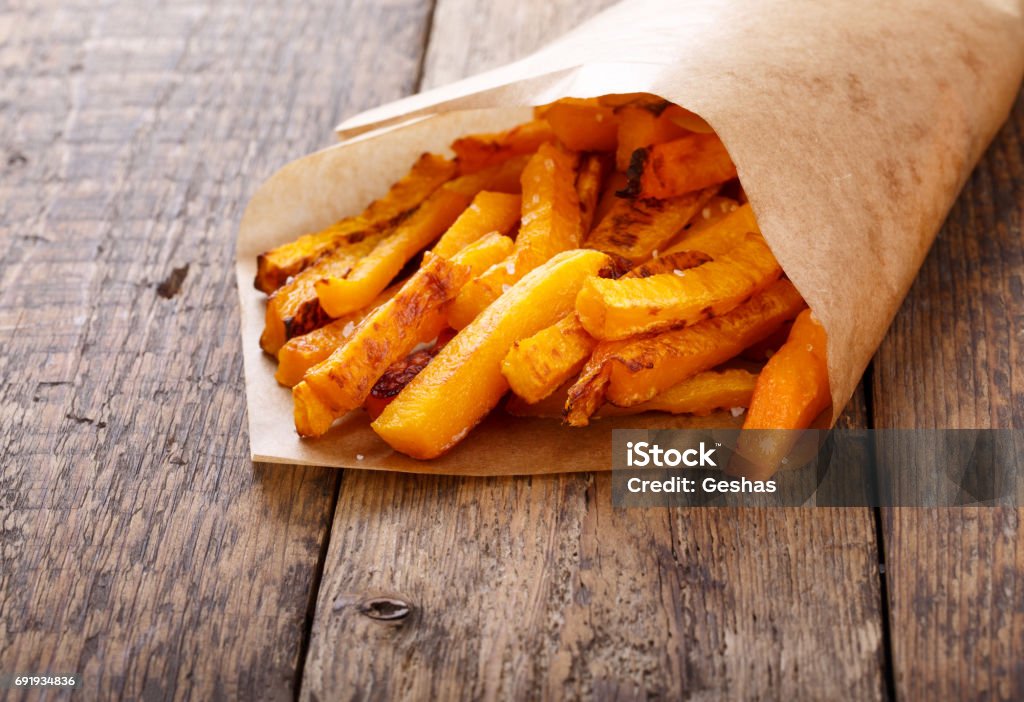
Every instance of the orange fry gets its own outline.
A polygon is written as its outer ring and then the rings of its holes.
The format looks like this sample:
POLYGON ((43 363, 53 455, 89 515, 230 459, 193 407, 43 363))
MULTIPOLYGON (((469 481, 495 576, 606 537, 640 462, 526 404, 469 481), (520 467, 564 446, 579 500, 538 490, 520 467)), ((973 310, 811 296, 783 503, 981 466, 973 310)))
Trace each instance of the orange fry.
POLYGON ((437 191, 415 212, 355 265, 346 277, 321 278, 315 282, 315 289, 321 305, 330 317, 339 317, 364 307, 388 285, 410 259, 444 232, 470 203, 470 197, 446 186, 437 191))
POLYGON ((809 310, 804 310, 795 320, 786 343, 775 353, 765 366, 758 381, 751 406, 743 429, 804 429, 831 404, 831 399, 826 359, 826 336, 824 328, 816 321, 809 310))
POLYGON ((512 157, 535 152, 540 145, 555 138, 549 124, 543 120, 535 120, 517 126, 505 132, 468 135, 455 140, 451 146, 456 155, 456 162, 462 174, 474 173, 488 167, 496 165, 512 157))
POLYGON ((730 211, 721 217, 709 216, 708 220, 703 220, 703 215, 695 221, 696 225, 685 232, 679 241, 668 248, 667 252, 698 250, 714 257, 719 257, 736 248, 746 240, 748 233, 761 233, 749 203, 730 211), (712 224, 703 224, 710 220, 712 224))
POLYGON ((660 393, 648 401, 624 408, 606 404, 595 414, 599 417, 629 415, 649 411, 705 416, 719 410, 730 410, 749 407, 758 375, 744 369, 732 368, 718 371, 705 371, 688 378, 660 393))
POLYGON ((737 176, 736 168, 719 138, 713 134, 690 134, 679 139, 634 151, 628 172, 629 182, 625 194, 632 197, 665 199, 722 183, 737 176))
MULTIPOLYGON (((569 314, 557 323, 524 340, 515 343, 502 363, 502 370, 513 392, 531 403, 539 402, 550 395, 564 382, 578 373, 598 342, 583 329, 575 314, 569 314)), ((707 256, 698 252, 684 252, 652 260, 628 272, 625 278, 641 278, 672 270, 692 268, 710 260, 707 256)))
POLYGON ((659 250, 664 250, 680 234, 691 219, 700 212, 705 203, 714 195, 716 188, 710 188, 667 200, 641 200, 616 197, 603 217, 587 238, 586 246, 621 256, 633 262, 642 262, 659 250))
POLYGON ((545 119, 560 142, 570 149, 576 151, 614 151, 616 147, 618 120, 613 109, 602 106, 595 100, 565 99, 539 109, 545 119))
POLYGON ((626 171, 630 166, 633 153, 638 149, 648 147, 684 137, 688 132, 677 124, 665 110, 669 103, 662 102, 642 105, 627 105, 616 111, 619 120, 617 140, 616 165, 619 170, 626 171))
POLYGON ((543 144, 530 160, 522 174, 522 217, 514 251, 507 260, 492 267, 466 285, 453 302, 449 314, 452 326, 458 330, 464 327, 508 288, 533 269, 560 252, 578 247, 581 241, 579 203, 575 185, 577 155, 553 144, 543 144))
POLYGON ((602 185, 608 166, 604 158, 597 154, 589 154, 583 160, 576 182, 576 186, 579 203, 581 227, 580 228, 581 236, 585 236, 591 230, 598 202, 602 189, 602 185))
POLYGON ((333 276, 343 277, 382 240, 387 232, 378 232, 358 242, 344 245, 325 255, 319 260, 295 275, 292 279, 271 293, 266 304, 264 329, 260 339, 261 349, 272 355, 277 355, 288 340, 308 333, 326 324, 331 318, 322 307, 316 293, 315 283, 324 277, 333 276))
POLYGON ((578 373, 598 342, 587 333, 579 323, 574 314, 570 313, 556 323, 529 337, 516 342, 502 362, 502 371, 512 391, 529 403, 537 403, 551 394, 564 382, 578 373))
POLYGON ((325 360, 309 369, 302 380, 293 390, 296 430, 301 436, 316 437, 326 432, 334 420, 362 405, 377 379, 393 363, 403 358, 419 343, 436 337, 446 324, 442 306, 471 275, 470 267, 429 254, 424 264, 402 287, 395 296, 371 312, 344 343, 325 360), (315 407, 315 400, 319 400, 326 408, 315 407))
POLYGON ((594 337, 603 340, 621 339, 638 334, 691 325, 699 321, 727 313, 779 278, 781 269, 761 235, 749 233, 742 244, 718 258, 692 270, 678 269, 644 278, 621 278, 617 280, 593 278, 585 283, 577 299, 576 312, 584 328, 594 337))
POLYGON ((431 251, 435 254, 449 259, 466 246, 492 231, 507 235, 520 220, 521 200, 520 195, 482 191, 475 196, 473 201, 436 243, 431 251))
POLYGON ((256 288, 268 294, 275 290, 322 255, 342 246, 354 244, 391 226, 422 203, 430 194, 455 175, 455 163, 438 155, 428 153, 421 156, 407 175, 393 185, 384 197, 371 203, 361 215, 347 218, 319 232, 308 234, 260 255, 257 260, 256 288))
POLYGON ((787 341, 764 367, 756 385, 748 414, 737 447, 737 454, 729 466, 729 472, 754 479, 769 478, 800 437, 798 430, 807 429, 815 419, 831 405, 831 398, 826 359, 826 333, 808 309, 804 310, 795 321, 787 341))
POLYGON ((592 230, 601 224, 617 202, 627 198, 621 197, 617 194, 628 186, 628 180, 625 174, 615 170, 608 178, 597 205, 592 226, 592 230))
POLYGON ((342 317, 303 335, 292 338, 277 352, 278 368, 274 378, 283 386, 292 387, 301 381, 307 370, 328 357, 351 336, 359 322, 375 308, 392 297, 401 288, 401 284, 397 284, 387 289, 366 308, 342 317))
POLYGON ((767 337, 785 322, 795 317, 806 305, 789 280, 779 280, 731 312, 685 328, 618 341, 600 343, 570 391, 566 408, 569 424, 583 427, 606 398, 615 405, 630 406, 644 402, 685 379, 722 363, 758 341, 767 337))
POLYGON ((501 399, 509 388, 501 372, 501 362, 515 341, 529 336, 551 324, 570 310, 577 290, 584 279, 597 274, 612 263, 606 255, 596 251, 574 250, 559 254, 528 274, 450 341, 433 360, 404 389, 372 424, 373 429, 392 447, 415 458, 428 459, 442 454, 463 438, 501 399))

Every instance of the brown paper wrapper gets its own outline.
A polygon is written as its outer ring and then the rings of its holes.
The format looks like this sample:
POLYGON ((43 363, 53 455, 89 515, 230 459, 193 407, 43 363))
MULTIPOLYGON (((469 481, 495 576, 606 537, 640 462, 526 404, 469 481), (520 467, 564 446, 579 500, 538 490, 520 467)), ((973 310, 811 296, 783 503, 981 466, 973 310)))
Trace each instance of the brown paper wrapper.
POLYGON ((636 417, 599 420, 586 429, 571 429, 545 419, 516 419, 496 411, 447 456, 425 463, 397 454, 374 435, 362 413, 353 413, 320 440, 302 441, 294 433, 290 392, 273 381, 274 364, 259 349, 265 297, 253 288, 256 254, 356 212, 403 174, 422 151, 444 152, 456 135, 495 130, 529 119, 529 107, 561 98, 635 92, 656 93, 700 115, 716 130, 729 150, 768 244, 829 334, 829 369, 835 415, 845 406, 895 314, 961 186, 1008 113, 1024 72, 1024 21, 1018 0, 903 0, 885 3, 775 0, 635 0, 616 5, 535 54, 499 69, 365 112, 337 127, 344 142, 286 165, 257 191, 244 214, 236 248, 252 456, 254 460, 423 472, 490 475, 609 469, 612 428, 736 424, 732 418, 636 417))

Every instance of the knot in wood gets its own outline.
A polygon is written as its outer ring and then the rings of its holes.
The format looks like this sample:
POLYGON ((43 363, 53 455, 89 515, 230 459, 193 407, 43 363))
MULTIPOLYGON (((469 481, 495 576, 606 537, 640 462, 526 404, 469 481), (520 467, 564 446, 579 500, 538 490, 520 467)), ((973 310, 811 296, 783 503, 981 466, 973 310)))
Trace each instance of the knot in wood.
POLYGON ((366 600, 359 604, 358 611, 369 618, 385 621, 393 621, 405 619, 412 611, 412 605, 400 599, 389 597, 378 597, 366 600))

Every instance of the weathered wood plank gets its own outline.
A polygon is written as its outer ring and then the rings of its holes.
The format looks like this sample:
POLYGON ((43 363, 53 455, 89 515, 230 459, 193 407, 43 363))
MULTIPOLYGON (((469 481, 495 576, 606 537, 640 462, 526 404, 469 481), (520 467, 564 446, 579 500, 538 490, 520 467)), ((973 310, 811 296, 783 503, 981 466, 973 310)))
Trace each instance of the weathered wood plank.
MULTIPOLYGON (((1011 118, 987 152, 961 194, 877 356, 874 379, 874 422, 879 427, 1024 428, 1024 159, 1024 96, 1019 96, 1011 118)), ((927 510, 906 508, 883 511, 895 682, 899 695, 906 699, 1022 699, 1024 693, 1024 509, 984 508, 927 510)))
POLYGON ((260 5, 232 1, 170 3, 122 1, 83 5, 44 0, 5 6, 0 16, 0 362, 0 672, 76 672, 84 699, 287 698, 293 694, 307 614, 339 475, 334 471, 256 466, 249 463, 233 262, 235 228, 248 194, 282 162, 329 142, 340 104, 351 110, 409 93, 417 79, 430 6, 428 0, 260 5))
MULTIPOLYGON (((384 698, 429 699, 625 697, 767 698, 876 699, 884 696, 882 625, 874 522, 871 510, 613 510, 608 475, 572 475, 483 480, 345 472, 322 581, 302 689, 305 700, 384 698)), ((517 57, 609 3, 494 3, 442 0, 436 9, 424 83, 442 83, 517 57)), ((863 427, 863 404, 852 406, 845 421, 863 427)))

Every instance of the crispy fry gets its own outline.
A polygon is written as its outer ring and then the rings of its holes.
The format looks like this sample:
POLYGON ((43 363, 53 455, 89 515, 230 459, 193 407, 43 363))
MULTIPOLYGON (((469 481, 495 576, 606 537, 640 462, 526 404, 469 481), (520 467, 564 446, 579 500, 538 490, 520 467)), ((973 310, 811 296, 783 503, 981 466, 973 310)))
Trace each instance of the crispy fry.
POLYGON ((602 106, 594 100, 564 99, 540 109, 541 113, 560 142, 570 149, 576 151, 613 151, 616 147, 618 120, 613 109, 602 106))
POLYGON ((278 367, 274 378, 283 386, 292 387, 301 381, 307 370, 328 357, 350 337, 358 324, 371 311, 392 297, 401 288, 401 284, 397 284, 387 289, 366 308, 342 317, 303 335, 292 338, 278 351, 278 367))
POLYGON ((378 243, 371 252, 360 260, 344 278, 336 277, 322 278, 316 281, 315 288, 321 305, 330 317, 339 317, 364 307, 385 288, 410 258, 434 240, 451 225, 470 202, 470 197, 446 186, 437 191, 414 213, 388 236, 378 243))
POLYGON ((488 233, 508 234, 519 221, 521 208, 521 200, 520 195, 482 191, 476 195, 471 203, 441 237, 432 249, 433 254, 448 258, 453 256, 459 251, 488 233))
POLYGON ((272 355, 277 355, 284 344, 292 338, 306 334, 326 324, 331 318, 320 304, 315 287, 317 281, 328 276, 344 276, 381 241, 386 233, 378 232, 358 242, 342 246, 324 256, 311 266, 298 273, 293 279, 272 292, 266 304, 264 329, 260 339, 261 349, 272 355))
POLYGON ((666 199, 719 184, 736 177, 736 168, 719 138, 713 134, 691 134, 679 139, 634 151, 628 173, 629 183, 624 194, 630 197, 666 199))
POLYGON ((679 241, 666 250, 670 253, 679 251, 699 250, 714 257, 720 257, 742 244, 750 232, 761 233, 750 205, 746 204, 728 212, 725 216, 717 219, 711 225, 703 225, 703 217, 697 221, 699 225, 687 230, 679 241))
POLYGON ((585 237, 592 227, 599 198, 601 193, 604 176, 608 169, 608 164, 605 158, 597 154, 589 154, 583 160, 576 182, 576 187, 579 203, 581 236, 585 237))
POLYGON ((535 152, 540 145, 555 138, 550 126, 545 120, 535 120, 517 126, 504 132, 483 134, 468 135, 455 140, 451 146, 456 155, 456 162, 461 174, 473 173, 501 163, 512 157, 535 152))
POLYGON ((624 257, 636 263, 644 261, 659 249, 664 250, 715 193, 716 188, 710 188, 667 200, 648 200, 616 198, 609 210, 590 234, 586 241, 586 246, 624 257))
MULTIPOLYGON (((560 321, 530 337, 515 343, 503 362, 502 370, 513 392, 532 403, 538 402, 551 394, 564 382, 578 373, 598 342, 583 329, 575 314, 570 313, 560 321)), ((711 259, 700 252, 685 252, 653 260, 626 273, 625 278, 641 278, 677 269, 691 268, 711 259)))
POLYGON ((577 299, 576 312, 583 327, 594 337, 603 340, 621 339, 639 334, 695 324, 699 321, 727 313, 779 278, 782 271, 763 238, 759 234, 748 233, 745 241, 733 250, 714 260, 689 271, 682 269, 638 279, 590 279, 584 285, 577 299))
POLYGON ((578 195, 575 188, 575 169, 577 155, 553 144, 543 144, 530 160, 522 175, 522 201, 523 213, 515 249, 506 261, 496 264, 465 286, 450 306, 449 316, 452 326, 457 329, 462 329, 507 288, 557 253, 579 247, 581 239, 578 195))
POLYGON ((457 264, 469 266, 471 270, 471 275, 478 275, 487 270, 492 266, 506 259, 514 249, 514 243, 511 238, 494 231, 469 244, 450 259, 457 264))
POLYGON ((805 429, 830 404, 831 399, 826 359, 826 336, 824 328, 816 321, 809 310, 804 310, 796 319, 786 342, 766 364, 758 381, 751 406, 743 429, 805 429))
POLYGON ((630 406, 644 402, 685 379, 728 360, 746 348, 771 334, 786 321, 795 317, 806 305, 789 280, 779 280, 731 312, 682 329, 599 344, 570 391, 566 409, 569 424, 583 427, 606 398, 615 405, 630 406))
MULTIPOLYGON (((741 203, 730 197, 719 194, 711 198, 704 206, 699 214, 693 218, 686 230, 685 238, 705 230, 716 224, 740 207, 741 203)), ((756 227, 748 231, 759 231, 756 227)))
POLYGON ((319 232, 305 235, 294 241, 261 254, 258 258, 255 287, 269 294, 284 284, 288 277, 295 275, 326 253, 343 246, 357 243, 391 226, 421 204, 430 194, 455 175, 455 163, 438 155, 428 153, 421 156, 407 175, 393 185, 384 197, 371 203, 361 215, 347 218, 319 232))
POLYGON ((520 180, 524 169, 530 159, 530 155, 522 155, 513 157, 498 164, 473 173, 460 176, 447 183, 445 187, 462 194, 471 199, 483 191, 514 194, 518 194, 521 190, 520 180))
POLYGON ((372 424, 374 430, 394 448, 415 458, 428 459, 444 453, 465 436, 498 402, 509 388, 501 371, 501 362, 515 341, 529 336, 552 323, 571 309, 576 292, 584 279, 597 274, 612 262, 606 255, 596 251, 574 250, 559 254, 524 277, 452 340, 438 355, 399 395, 372 424))
POLYGON ((624 408, 606 404, 595 414, 599 417, 618 416, 651 411, 706 416, 716 411, 748 407, 759 375, 744 369, 732 368, 727 370, 701 372, 667 389, 648 401, 624 408))
POLYGON ((333 420, 362 405, 374 384, 390 365, 404 357, 419 343, 436 337, 446 324, 442 306, 470 276, 472 271, 468 266, 436 256, 428 255, 423 265, 402 287, 395 296, 369 314, 346 342, 324 361, 311 368, 293 391, 293 397, 303 399, 295 404, 295 428, 301 436, 320 436, 328 430, 333 420), (310 406, 304 385, 330 409, 329 414, 319 410, 313 413, 304 410, 310 406))
POLYGON ((737 455, 728 468, 730 472, 757 479, 770 477, 800 437, 798 430, 805 429, 832 404, 826 360, 826 333, 808 309, 804 310, 795 321, 787 341, 764 367, 756 385, 750 407, 737 448, 737 455))
POLYGON ((598 202, 592 225, 592 231, 603 222, 608 213, 612 210, 616 203, 624 199, 616 194, 628 186, 628 180, 624 172, 615 171, 608 178, 604 189, 598 202))
POLYGON ((616 111, 619 120, 617 138, 616 165, 619 170, 626 171, 629 167, 635 150, 674 140, 685 136, 688 132, 677 124, 663 109, 669 105, 663 101, 659 103, 640 105, 633 104, 625 106, 616 111))
POLYGON ((502 362, 502 371, 513 393, 531 403, 537 403, 555 391, 559 386, 579 372, 598 342, 582 328, 574 314, 570 312, 567 316, 550 326, 529 337, 516 342, 502 362))
MULTIPOLYGON (((630 407, 619 407, 608 404, 601 406, 594 414, 595 418, 635 415, 647 412, 660 412, 672 414, 689 414, 697 416, 707 416, 719 410, 734 410, 748 407, 757 381, 757 374, 743 368, 730 368, 699 373, 660 393, 650 400, 630 407)), ((505 406, 505 410, 514 416, 527 417, 562 418, 570 385, 564 384, 553 393, 538 403, 530 404, 518 395, 511 397, 505 406)))

